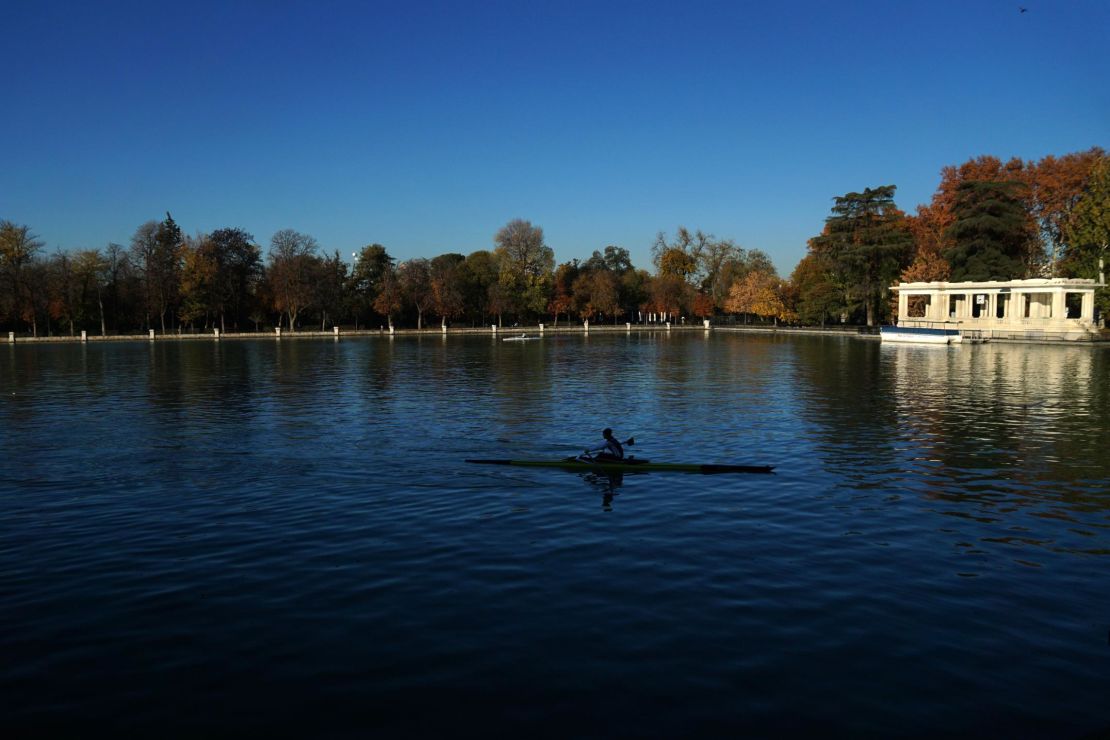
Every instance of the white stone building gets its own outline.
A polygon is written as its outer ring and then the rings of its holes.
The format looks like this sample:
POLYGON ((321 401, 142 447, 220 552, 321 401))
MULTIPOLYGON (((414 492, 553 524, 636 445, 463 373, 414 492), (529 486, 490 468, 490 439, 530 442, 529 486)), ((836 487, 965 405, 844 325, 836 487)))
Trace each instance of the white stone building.
POLYGON ((1089 279, 1052 278, 1003 281, 971 282, 927 282, 901 283, 891 288, 898 294, 898 327, 958 328, 962 336, 989 339, 1053 339, 1072 340, 1091 339, 1097 334, 1101 320, 1096 321, 1094 299, 1096 290, 1105 284, 1089 279))

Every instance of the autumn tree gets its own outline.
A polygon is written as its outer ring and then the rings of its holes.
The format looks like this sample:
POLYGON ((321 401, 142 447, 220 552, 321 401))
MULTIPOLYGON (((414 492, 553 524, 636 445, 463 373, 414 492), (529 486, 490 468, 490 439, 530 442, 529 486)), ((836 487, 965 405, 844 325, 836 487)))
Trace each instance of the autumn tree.
POLYGON ((621 312, 618 277, 609 269, 595 269, 597 270, 582 271, 573 282, 572 287, 573 304, 580 318, 589 320, 596 315, 615 317, 621 312))
POLYGON ((913 240, 905 224, 904 214, 896 207, 893 198, 897 186, 888 185, 866 189, 861 193, 852 192, 834 198, 833 215, 826 220, 825 232, 811 240, 811 248, 835 267, 848 303, 856 298, 865 306, 867 326, 874 326, 889 294, 889 287, 909 260, 913 240))
MULTIPOLYGON (((1110 156, 1103 155, 1093 167, 1088 182, 1081 197, 1075 205, 1064 231, 1068 249, 1063 265, 1064 271, 1070 276, 1086 278, 1097 278, 1100 283, 1105 282, 1104 262, 1110 251, 1110 156)), ((1104 315, 1110 311, 1110 296, 1105 288, 1099 290, 1098 301, 1100 310, 1104 315)))
POLYGON ((560 314, 566 314, 569 322, 571 312, 574 308, 573 284, 581 272, 577 259, 559 265, 554 272, 553 279, 552 291, 547 310, 554 317, 554 326, 557 327, 560 314))
POLYGON ((680 278, 685 281, 690 279, 696 268, 696 263, 693 257, 687 253, 677 248, 671 248, 661 254, 658 261, 658 274, 662 276, 671 276, 680 278))
POLYGON ((1084 195, 1093 167, 1104 158, 1102 149, 1093 148, 1088 151, 1068 154, 1058 157, 1049 155, 1027 168, 1026 179, 1031 207, 1031 214, 1036 220, 1040 235, 1046 248, 1047 274, 1055 275, 1058 264, 1066 255, 1068 228, 1077 205, 1084 195))
POLYGON ((693 289, 680 275, 669 273, 662 273, 652 280, 648 289, 648 297, 645 305, 649 310, 671 317, 681 315, 692 300, 693 289))
POLYGON ((784 283, 773 273, 759 270, 750 272, 747 276, 733 285, 725 309, 732 313, 750 314, 766 319, 772 319, 776 324, 781 320, 792 320, 796 317, 787 304, 784 295, 784 283))
POLYGON ((402 263, 398 267, 396 272, 404 303, 415 309, 417 313, 417 330, 423 329, 423 314, 432 305, 432 291, 428 259, 416 258, 402 263))
POLYGON ((694 296, 691 306, 691 311, 694 315, 704 319, 712 317, 716 307, 715 302, 712 297, 702 292, 697 292, 694 296))
POLYGON ((1010 280, 1027 276, 1033 268, 1029 246, 1028 213, 1020 200, 1024 186, 1021 182, 968 181, 959 186, 953 209, 955 220, 946 232, 954 244, 944 254, 951 267, 951 280, 958 281, 1010 280))
POLYGON ((180 320, 192 327, 203 318, 203 325, 208 328, 209 318, 219 302, 218 297, 219 264, 214 243, 206 237, 195 240, 186 240, 181 249, 181 259, 179 315, 180 320))
POLYGON ((526 313, 540 314, 546 309, 551 281, 555 263, 553 250, 544 243, 543 229, 523 219, 515 219, 500 229, 494 237, 500 270, 499 282, 506 292, 505 296, 516 310, 526 313))
POLYGON ((382 272, 377 293, 374 298, 372 309, 378 314, 385 317, 390 331, 394 326, 393 317, 402 309, 403 297, 397 274, 397 269, 391 265, 382 272))
POLYGON ((467 259, 460 253, 446 253, 433 258, 429 263, 429 280, 431 292, 431 311, 441 317, 441 326, 446 327, 448 321, 462 314, 464 309, 462 285, 460 267, 467 259))

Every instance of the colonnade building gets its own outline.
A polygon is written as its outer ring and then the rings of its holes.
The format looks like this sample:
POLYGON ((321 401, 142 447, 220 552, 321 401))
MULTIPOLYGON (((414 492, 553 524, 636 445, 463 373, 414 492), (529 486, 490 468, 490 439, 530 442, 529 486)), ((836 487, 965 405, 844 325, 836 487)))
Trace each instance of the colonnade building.
POLYGON ((1090 279, 1051 278, 982 282, 924 282, 902 283, 891 287, 898 295, 898 327, 958 328, 963 336, 986 339, 1040 340, 1045 339, 1080 340, 1096 338, 1102 321, 1095 312, 1095 291, 1106 284, 1090 279))

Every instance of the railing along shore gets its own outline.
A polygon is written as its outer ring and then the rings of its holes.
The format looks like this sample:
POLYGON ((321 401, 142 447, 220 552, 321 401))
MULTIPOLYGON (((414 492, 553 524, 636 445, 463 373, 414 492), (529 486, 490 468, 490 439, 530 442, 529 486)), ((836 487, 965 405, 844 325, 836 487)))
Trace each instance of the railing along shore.
MULTIPOLYGON (((495 337, 514 337, 522 334, 543 336, 561 334, 668 332, 728 332, 770 335, 814 335, 848 337, 875 340, 880 338, 879 327, 833 325, 808 327, 750 324, 642 323, 595 324, 573 323, 556 325, 456 327, 354 329, 349 327, 333 327, 329 330, 299 330, 291 333, 288 329, 244 332, 221 332, 215 329, 188 331, 159 332, 152 330, 142 334, 92 334, 86 331, 73 335, 32 336, 9 331, 5 336, 0 334, 0 343, 21 344, 124 342, 153 342, 318 339, 322 338, 395 337, 420 337, 466 335, 483 335, 495 337)), ((1045 332, 1043 337, 1027 334, 1020 336, 993 331, 989 340, 1020 343, 1057 343, 1063 341, 1045 332)), ((1085 338, 1084 344, 1109 342, 1110 336, 1104 333, 1097 337, 1085 338)))
POLYGON ((8 344, 197 341, 246 340, 279 340, 364 337, 478 335, 513 337, 521 334, 538 335, 649 332, 694 332, 717 331, 768 334, 818 334, 877 338, 879 329, 858 326, 834 327, 792 327, 771 325, 680 323, 621 323, 615 324, 574 323, 555 325, 458 327, 402 328, 355 329, 350 327, 333 327, 329 330, 299 330, 291 333, 288 329, 242 332, 222 332, 216 329, 161 332, 153 330, 144 333, 99 335, 85 331, 72 335, 32 336, 9 331, 5 339, 8 344))

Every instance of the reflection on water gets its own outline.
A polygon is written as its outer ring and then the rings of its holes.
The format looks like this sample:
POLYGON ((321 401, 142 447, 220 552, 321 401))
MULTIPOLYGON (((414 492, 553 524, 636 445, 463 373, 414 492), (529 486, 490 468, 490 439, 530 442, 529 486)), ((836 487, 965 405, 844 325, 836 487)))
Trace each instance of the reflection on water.
POLYGON ((236 733, 429 735, 495 722, 517 734, 581 735, 581 727, 620 727, 623 734, 682 736, 695 727, 731 734, 937 734, 1075 735, 1105 728, 1110 535, 1110 353, 1104 348, 986 344, 957 347, 891 346, 850 338, 661 332, 555 336, 512 344, 485 337, 0 346, 0 507, 0 652, 7 725, 75 736, 90 724, 145 736, 172 726, 195 736, 217 727, 236 733), (626 475, 464 465, 464 458, 551 458, 578 454, 607 425, 636 436, 636 454, 663 461, 776 465, 775 476, 626 475))

